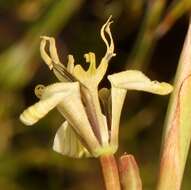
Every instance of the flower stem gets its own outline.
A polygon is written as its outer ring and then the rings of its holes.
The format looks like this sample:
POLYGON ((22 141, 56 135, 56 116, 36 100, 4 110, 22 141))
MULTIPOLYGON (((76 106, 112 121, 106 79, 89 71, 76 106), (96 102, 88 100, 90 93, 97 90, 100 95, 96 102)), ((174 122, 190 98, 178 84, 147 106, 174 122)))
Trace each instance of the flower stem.
POLYGON ((191 127, 190 123, 191 113, 191 52, 191 16, 190 18, 189 26, 188 30, 179 62, 174 84, 174 90, 170 102, 167 115, 165 129, 163 137, 161 156, 159 176, 157 190, 180 190, 186 162, 188 154, 191 141, 191 127))
POLYGON ((119 173, 116 161, 114 155, 105 155, 100 157, 100 161, 101 165, 104 178, 106 189, 107 190, 121 190, 119 179, 119 173))

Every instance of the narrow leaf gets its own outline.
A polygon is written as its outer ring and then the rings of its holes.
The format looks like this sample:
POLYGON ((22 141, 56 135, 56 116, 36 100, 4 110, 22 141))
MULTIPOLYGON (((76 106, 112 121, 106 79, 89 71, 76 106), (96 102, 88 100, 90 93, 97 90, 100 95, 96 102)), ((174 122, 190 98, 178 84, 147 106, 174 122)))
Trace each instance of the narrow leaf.
POLYGON ((191 77, 191 22, 190 20, 189 28, 180 59, 178 69, 176 75, 174 89, 170 102, 168 110, 168 114, 166 120, 166 122, 163 139, 162 152, 160 166, 160 170, 157 190, 167 190, 171 189, 176 190, 180 190, 184 170, 190 144, 191 138, 191 77))

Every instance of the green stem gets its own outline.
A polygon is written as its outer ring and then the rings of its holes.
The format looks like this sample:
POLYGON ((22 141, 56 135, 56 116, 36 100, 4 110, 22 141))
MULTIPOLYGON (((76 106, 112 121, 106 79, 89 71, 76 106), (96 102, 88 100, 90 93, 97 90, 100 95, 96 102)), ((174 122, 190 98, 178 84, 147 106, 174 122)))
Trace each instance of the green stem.
POLYGON ((178 1, 174 0, 171 4, 171 5, 168 10, 166 15, 159 25, 156 30, 156 34, 157 38, 160 38, 165 35, 178 19, 183 16, 183 15, 191 10, 191 2, 190 0, 186 0, 178 1))
POLYGON ((149 0, 147 6, 147 11, 145 16, 140 30, 134 46, 127 62, 127 69, 131 68, 135 69, 139 69, 141 70, 146 69, 148 65, 148 61, 151 55, 155 45, 156 41, 155 35, 155 31, 161 19, 161 16, 163 12, 166 2, 165 0, 158 0, 152 1, 154 0, 149 0))
POLYGON ((105 155, 100 157, 100 161, 101 165, 104 178, 106 190, 121 190, 119 178, 119 173, 116 161, 114 155, 105 155))

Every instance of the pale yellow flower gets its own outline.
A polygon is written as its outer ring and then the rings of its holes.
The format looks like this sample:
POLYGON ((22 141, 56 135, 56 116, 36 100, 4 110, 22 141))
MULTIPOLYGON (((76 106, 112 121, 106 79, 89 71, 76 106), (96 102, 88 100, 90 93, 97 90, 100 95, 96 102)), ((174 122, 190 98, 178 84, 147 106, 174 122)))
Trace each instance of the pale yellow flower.
POLYGON ((114 49, 114 44, 110 29, 111 19, 110 17, 101 29, 101 35, 102 39, 106 45, 107 50, 98 67, 96 67, 96 57, 94 53, 90 52, 84 55, 86 61, 89 65, 87 72, 79 65, 74 65, 74 59, 72 55, 68 55, 68 63, 66 68, 61 62, 58 57, 54 38, 45 36, 40 37, 42 38, 40 48, 41 56, 45 62, 54 73, 60 82, 45 87, 42 85, 38 85, 35 90, 35 94, 40 98, 39 102, 29 107, 21 114, 20 118, 23 123, 27 125, 32 125, 38 121, 43 117, 51 110, 56 107, 66 120, 57 131, 54 141, 53 149, 62 154, 78 158, 84 156, 91 156, 96 157, 107 154, 113 154, 117 151, 118 145, 118 136, 120 117, 122 108, 127 91, 128 90, 139 90, 161 95, 169 94, 173 89, 170 84, 162 82, 152 81, 140 71, 134 70, 129 70, 108 76, 108 78, 111 83, 111 89, 104 88, 98 91, 98 85, 105 75, 110 59, 115 56, 114 49), (49 45, 49 53, 46 52, 45 48, 48 43, 49 45))

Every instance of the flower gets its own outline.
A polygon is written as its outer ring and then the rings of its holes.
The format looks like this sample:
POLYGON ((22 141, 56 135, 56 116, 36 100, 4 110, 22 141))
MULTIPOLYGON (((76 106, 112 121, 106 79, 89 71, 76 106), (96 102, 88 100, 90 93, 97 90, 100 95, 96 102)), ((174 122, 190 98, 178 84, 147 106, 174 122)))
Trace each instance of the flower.
POLYGON ((114 43, 110 29, 110 25, 112 22, 110 17, 101 29, 101 37, 106 46, 107 50, 98 67, 96 67, 96 57, 94 53, 90 52, 84 55, 86 61, 89 65, 87 72, 79 65, 74 65, 74 59, 72 55, 68 55, 68 60, 67 67, 62 64, 58 57, 54 38, 45 36, 42 36, 40 47, 41 56, 45 62, 54 73, 60 82, 55 83, 48 86, 38 85, 35 89, 35 94, 40 100, 35 104, 26 109, 20 116, 20 120, 27 125, 32 125, 38 121, 43 117, 51 110, 56 107, 60 113, 64 116, 65 120, 57 132, 54 141, 53 149, 62 154, 77 158, 84 156, 90 156, 97 157, 108 154, 113 154, 117 151, 118 145, 118 136, 120 117, 122 108, 127 91, 128 90, 139 90, 161 95, 169 94, 173 89, 170 84, 163 82, 152 81, 140 71, 136 70, 129 70, 107 76, 111 84, 111 89, 103 88, 98 91, 98 85, 105 75, 110 59, 116 55, 114 52, 114 43), (48 54, 45 48, 48 43, 49 52, 48 54))

